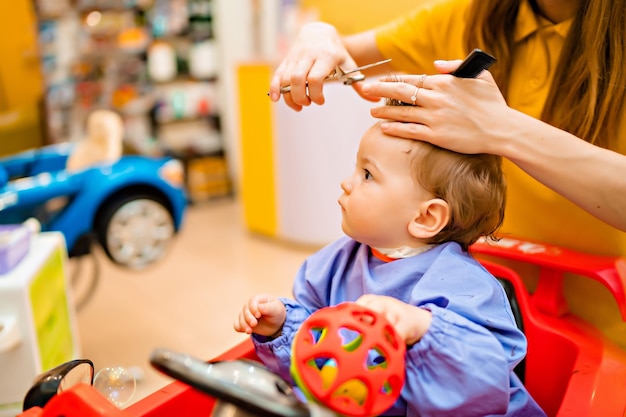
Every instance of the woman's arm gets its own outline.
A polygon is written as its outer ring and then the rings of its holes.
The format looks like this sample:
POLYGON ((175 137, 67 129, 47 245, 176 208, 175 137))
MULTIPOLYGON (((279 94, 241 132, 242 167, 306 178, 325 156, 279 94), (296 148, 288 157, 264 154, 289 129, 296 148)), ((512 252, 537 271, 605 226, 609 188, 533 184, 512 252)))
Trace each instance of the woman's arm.
MULTIPOLYGON (((577 137, 509 107, 490 74, 486 72, 477 79, 460 79, 446 75, 427 76, 417 95, 417 106, 406 106, 402 107, 384 106, 371 109, 374 117, 398 121, 382 124, 383 132, 391 135, 427 141, 439 146, 463 153, 488 153, 500 155, 509 159, 534 178, 608 224, 626 232, 626 156, 591 144, 577 137)), ((389 97, 409 102, 420 80, 420 76, 403 76, 404 83, 372 82, 361 86, 365 94, 382 97, 389 97)), ((440 63, 440 69, 451 63, 440 63)), ((454 61, 455 67, 461 61, 454 61)))
POLYGON ((505 156, 534 178, 579 206, 606 223, 626 232, 626 156, 591 144, 564 131, 519 112, 511 117, 511 130, 501 138, 499 146, 501 155, 505 156))

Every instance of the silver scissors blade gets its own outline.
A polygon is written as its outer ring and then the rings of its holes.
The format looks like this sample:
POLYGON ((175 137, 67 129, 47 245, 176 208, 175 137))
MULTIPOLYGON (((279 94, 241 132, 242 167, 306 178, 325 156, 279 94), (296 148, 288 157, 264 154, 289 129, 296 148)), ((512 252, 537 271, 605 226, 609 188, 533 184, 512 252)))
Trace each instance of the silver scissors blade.
POLYGON ((343 71, 343 75, 347 75, 355 72, 364 70, 390 62, 392 59, 390 58, 388 59, 387 59, 368 64, 358 67, 348 71, 343 71))
MULTIPOLYGON (((365 80, 365 75, 359 75, 350 77, 349 75, 354 73, 360 71, 384 64, 389 62, 392 60, 390 59, 383 60, 368 64, 346 71, 345 71, 338 66, 336 68, 330 75, 326 77, 324 81, 342 80, 344 84, 349 85, 355 82, 365 80)), ((280 88, 280 93, 283 94, 287 93, 291 91, 291 86, 287 85, 280 88)))

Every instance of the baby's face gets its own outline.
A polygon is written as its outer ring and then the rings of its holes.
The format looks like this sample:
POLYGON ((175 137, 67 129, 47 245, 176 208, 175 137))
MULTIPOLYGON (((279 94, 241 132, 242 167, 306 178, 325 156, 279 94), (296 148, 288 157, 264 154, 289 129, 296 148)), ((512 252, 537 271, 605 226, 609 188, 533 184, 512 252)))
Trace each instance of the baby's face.
POLYGON ((406 228, 417 211, 420 204, 433 197, 415 183, 411 169, 411 156, 415 150, 412 141, 385 136, 377 123, 367 131, 361 139, 354 173, 341 182, 343 193, 338 201, 342 211, 342 229, 346 234, 359 242, 380 248, 393 248, 407 245, 412 247, 413 239, 406 228))

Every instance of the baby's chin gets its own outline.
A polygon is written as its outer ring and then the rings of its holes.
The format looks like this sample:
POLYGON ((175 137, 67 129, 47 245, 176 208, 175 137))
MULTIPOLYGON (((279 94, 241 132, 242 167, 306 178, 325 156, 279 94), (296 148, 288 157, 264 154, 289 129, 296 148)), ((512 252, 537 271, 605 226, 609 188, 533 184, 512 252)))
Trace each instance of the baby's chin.
POLYGON ((342 230, 345 235, 350 238, 362 244, 372 247, 377 247, 371 243, 374 243, 372 242, 368 239, 362 236, 356 235, 352 233, 349 232, 346 228, 342 227, 342 230))
POLYGON ((343 218, 341 226, 343 234, 352 239, 360 243, 371 247, 380 248, 394 248, 402 245, 395 246, 390 242, 382 242, 380 235, 374 238, 366 233, 363 234, 350 228, 346 222, 343 218), (388 245, 383 244, 387 243, 388 245))
POLYGON ((349 228, 347 228, 342 222, 342 232, 348 237, 360 243, 365 243, 361 241, 358 236, 352 233, 351 232, 349 228))

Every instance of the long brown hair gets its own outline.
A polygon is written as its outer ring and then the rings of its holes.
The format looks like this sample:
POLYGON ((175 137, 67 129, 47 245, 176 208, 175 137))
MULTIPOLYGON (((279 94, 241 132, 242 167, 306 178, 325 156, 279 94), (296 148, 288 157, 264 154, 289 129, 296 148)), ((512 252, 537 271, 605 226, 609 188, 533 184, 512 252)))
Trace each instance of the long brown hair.
MULTIPOLYGON (((615 149, 619 124, 624 114, 626 91, 626 0, 583 0, 565 42, 547 100, 541 116, 542 120, 567 131, 589 142, 603 147, 615 149)), ((521 0, 475 0, 470 9, 468 19, 473 25, 468 25, 465 36, 468 50, 478 47, 490 52, 498 58, 498 63, 491 70, 506 98, 508 87, 508 76, 511 70, 515 46, 511 29, 515 24, 521 0)))

